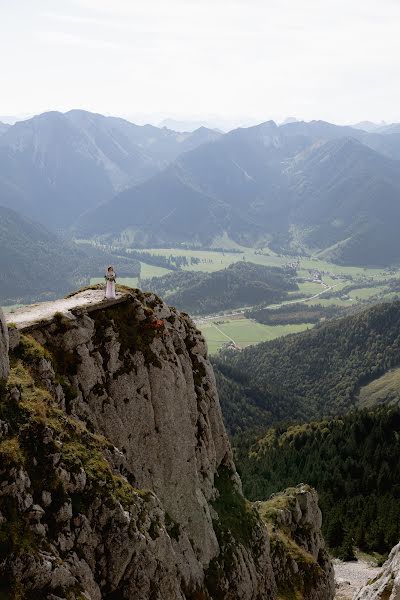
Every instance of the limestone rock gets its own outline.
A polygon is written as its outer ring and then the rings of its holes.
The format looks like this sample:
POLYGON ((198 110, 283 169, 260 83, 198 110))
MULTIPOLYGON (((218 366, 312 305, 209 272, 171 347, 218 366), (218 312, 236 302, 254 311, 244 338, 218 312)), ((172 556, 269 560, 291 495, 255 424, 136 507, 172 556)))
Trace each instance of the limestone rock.
POLYGON ((361 589, 355 596, 354 600, 398 600, 400 597, 400 542, 391 551, 387 561, 384 564, 380 573, 368 584, 361 589))
POLYGON ((78 309, 67 319, 65 314, 48 315, 46 321, 25 324, 29 337, 15 336, 13 348, 28 370, 19 386, 6 392, 20 420, 38 409, 22 430, 6 423, 2 430, 11 447, 0 482, 0 510, 9 520, 17 519, 21 530, 27 529, 32 551, 25 556, 12 537, 6 555, 0 558, 0 575, 19 582, 27 593, 43 591, 50 598, 73 592, 95 600, 114 597, 128 600, 206 598, 214 597, 247 600, 275 597, 276 589, 270 561, 268 533, 257 514, 243 497, 223 423, 214 377, 203 338, 190 319, 167 306, 153 294, 130 293, 116 304, 78 309), (227 522, 226 510, 232 502, 238 509, 236 528, 227 522), (43 408, 43 394, 47 394, 47 409, 43 408), (245 536, 241 532, 242 522, 247 522, 245 536))
MULTIPOLYGON (((208 360, 205 341, 189 317, 165 305, 156 295, 133 291, 111 303, 96 303, 88 292, 74 300, 60 301, 52 313, 50 304, 19 315, 19 335, 13 338, 12 350, 19 358, 18 368, 11 369, 9 389, 0 388, 3 399, 12 409, 10 422, 1 422, 0 459, 0 526, 5 540, 0 555, 0 580, 7 586, 24 590, 24 598, 86 598, 90 600, 214 600, 274 600, 279 586, 304 568, 300 560, 270 548, 270 535, 259 514, 244 497, 223 422, 212 368, 208 360), (67 301, 70 313, 58 310, 67 301)), ((309 600, 331 600, 331 575, 320 532, 321 517, 314 492, 304 486, 291 497, 291 510, 282 510, 278 519, 283 529, 290 531, 302 557, 311 560, 314 594, 307 588, 305 597, 309 600)))
POLYGON ((0 380, 4 380, 7 379, 9 371, 9 363, 8 352, 9 348, 8 329, 5 320, 3 312, 0 307, 0 380))
POLYGON ((16 327, 12 326, 11 325, 8 329, 9 343, 9 350, 12 351, 17 347, 20 341, 20 336, 21 336, 20 332, 16 327))
POLYGON ((271 556, 274 573, 279 592, 282 598, 284 594, 295 597, 301 597, 305 600, 326 600, 334 597, 335 591, 334 573, 332 563, 325 549, 325 544, 321 533, 322 517, 318 504, 318 497, 316 491, 309 486, 301 484, 295 488, 290 488, 284 492, 272 495, 269 501, 256 503, 262 517, 270 531, 271 539, 271 556))

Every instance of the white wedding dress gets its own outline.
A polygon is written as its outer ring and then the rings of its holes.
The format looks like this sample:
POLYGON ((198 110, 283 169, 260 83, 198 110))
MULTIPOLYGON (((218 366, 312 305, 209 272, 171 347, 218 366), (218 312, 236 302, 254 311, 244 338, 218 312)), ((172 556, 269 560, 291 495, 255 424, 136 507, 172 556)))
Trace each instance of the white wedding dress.
POLYGON ((115 282, 115 274, 116 273, 112 272, 106 275, 106 290, 105 295, 106 299, 115 299, 116 297, 115 282))

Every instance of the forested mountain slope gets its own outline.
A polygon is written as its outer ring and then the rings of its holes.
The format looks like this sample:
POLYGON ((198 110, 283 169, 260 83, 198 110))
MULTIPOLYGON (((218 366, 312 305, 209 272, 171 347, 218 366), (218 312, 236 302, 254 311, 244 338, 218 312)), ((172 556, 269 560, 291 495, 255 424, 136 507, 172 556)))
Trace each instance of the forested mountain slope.
POLYGON ((388 552, 400 539, 400 408, 393 408, 381 407, 371 411, 354 412, 339 418, 290 427, 278 427, 270 429, 258 437, 250 434, 242 434, 234 439, 236 461, 242 478, 245 494, 253 500, 266 498, 277 489, 294 485, 303 480, 317 488, 323 513, 323 532, 329 546, 344 558, 351 558, 353 545, 365 551, 388 552))
POLYGON ((342 138, 311 148, 297 157, 291 167, 291 184, 297 197, 293 209, 293 221, 308 231, 303 238, 308 246, 316 248, 328 248, 333 245, 338 244, 327 256, 335 261, 350 264, 377 264, 382 261, 395 262, 400 259, 400 246, 395 224, 400 218, 400 162, 389 159, 351 138, 342 138))
MULTIPOLYGON (((92 276, 102 276, 107 263, 112 262, 113 257, 97 249, 82 249, 76 245, 67 243, 41 225, 23 217, 11 209, 0 207, 0 302, 5 303, 27 302, 38 299, 48 299, 60 294, 68 292, 80 285, 88 284, 92 276)), ((119 258, 119 272, 132 276, 138 275, 140 265, 135 259, 119 258)))
MULTIPOLYGON (((87 233, 117 231, 128 227, 134 230, 144 221, 150 225, 146 231, 148 241, 166 240, 170 241, 182 219, 182 212, 196 210, 191 198, 195 189, 198 195, 196 199, 202 206, 202 217, 196 228, 197 212, 193 214, 195 241, 207 243, 225 230, 232 236, 243 241, 254 241, 264 234, 268 218, 268 228, 287 228, 287 217, 283 217, 282 210, 287 204, 287 187, 280 166, 280 160, 304 147, 304 142, 291 139, 286 143, 284 139, 278 141, 279 129, 274 122, 268 122, 257 127, 232 131, 215 142, 181 156, 171 167, 139 188, 128 190, 82 220, 81 225, 87 233), (152 200, 150 208, 145 200, 149 196, 152 200), (278 211, 275 206, 279 201, 281 207, 278 211), (203 223, 208 224, 203 234, 203 223), (253 204, 253 208, 249 212, 249 206, 253 204), (256 216, 263 220, 257 222, 256 216)), ((193 227, 187 231, 181 226, 180 235, 187 241, 193 241, 193 227)))
POLYGON ((289 123, 279 126, 272 121, 248 128, 239 128, 224 135, 203 127, 191 133, 180 133, 147 125, 137 126, 122 119, 75 110, 66 113, 48 112, 0 130, 0 203, 53 228, 71 230, 80 237, 100 236, 135 246, 190 244, 211 246, 216 237, 227 234, 236 241, 249 246, 268 245, 279 252, 300 253, 321 252, 324 258, 347 264, 383 266, 400 262, 400 246, 396 226, 400 216, 400 134, 394 129, 392 133, 369 132, 319 121, 289 123))
POLYGON ((213 359, 216 369, 221 401, 226 421, 231 431, 286 420, 307 420, 328 415, 343 414, 358 403, 358 394, 360 387, 376 379, 393 367, 400 365, 400 300, 374 306, 358 314, 331 321, 305 332, 249 347, 239 353, 226 353, 213 359))
POLYGON ((111 201, 100 206, 93 211, 88 211, 79 221, 77 232, 80 237, 97 234, 107 234, 114 232, 110 239, 116 240, 123 231, 125 239, 129 239, 131 247, 165 243, 172 246, 188 240, 195 244, 210 243, 222 231, 221 223, 230 223, 235 216, 228 205, 206 195, 187 181, 179 165, 173 164, 165 170, 143 183, 119 194, 111 201))
POLYGON ((83 217, 78 224, 83 235, 105 234, 117 236, 124 232, 126 238, 139 245, 183 242, 209 245, 215 237, 225 232, 236 241, 250 245, 270 243, 277 250, 293 250, 294 243, 309 251, 326 250, 326 256, 347 264, 383 265, 400 261, 400 244, 394 227, 400 216, 400 161, 392 159, 400 157, 400 141, 383 134, 369 134, 360 130, 314 121, 310 123, 292 123, 279 127, 272 121, 251 128, 234 130, 213 142, 181 155, 169 168, 139 186, 132 187, 83 217))
POLYGON ((212 273, 180 271, 169 274, 161 278, 154 278, 146 282, 146 287, 165 297, 168 302, 180 309, 195 314, 204 314, 242 307, 263 304, 269 304, 283 300, 287 297, 287 292, 299 289, 293 278, 294 272, 289 269, 266 267, 247 262, 237 262, 227 268, 212 273))

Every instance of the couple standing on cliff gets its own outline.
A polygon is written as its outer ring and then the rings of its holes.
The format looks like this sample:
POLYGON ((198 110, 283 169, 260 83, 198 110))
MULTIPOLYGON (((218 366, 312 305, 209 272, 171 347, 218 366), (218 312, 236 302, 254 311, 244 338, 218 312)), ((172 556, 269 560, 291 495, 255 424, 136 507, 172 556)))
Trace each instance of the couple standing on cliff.
POLYGON ((116 297, 116 288, 115 290, 116 282, 116 274, 114 270, 113 266, 109 266, 107 269, 105 276, 106 283, 105 298, 106 299, 115 299, 116 297))

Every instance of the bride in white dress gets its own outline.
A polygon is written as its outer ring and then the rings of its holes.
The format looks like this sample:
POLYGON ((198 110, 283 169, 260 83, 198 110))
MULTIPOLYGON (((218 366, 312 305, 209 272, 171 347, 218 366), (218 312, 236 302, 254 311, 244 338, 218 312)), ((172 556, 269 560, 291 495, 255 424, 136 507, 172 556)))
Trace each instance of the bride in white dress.
POLYGON ((107 299, 115 299, 116 297, 115 283, 116 281, 116 275, 112 266, 109 266, 106 272, 105 278, 106 282, 106 286, 105 297, 107 299))

